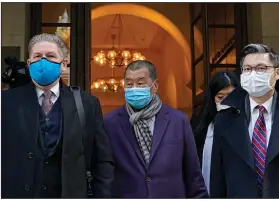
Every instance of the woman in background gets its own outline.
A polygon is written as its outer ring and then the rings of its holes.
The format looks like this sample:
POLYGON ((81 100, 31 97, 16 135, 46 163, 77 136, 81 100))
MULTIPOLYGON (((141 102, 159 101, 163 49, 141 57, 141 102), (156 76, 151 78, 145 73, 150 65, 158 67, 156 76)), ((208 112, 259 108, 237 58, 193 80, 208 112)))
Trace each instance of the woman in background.
POLYGON ((205 97, 205 101, 201 111, 201 119, 196 128, 194 132, 195 134, 195 139, 198 153, 202 168, 203 177, 209 193, 210 175, 211 157, 213 140, 214 126, 214 120, 216 115, 222 110, 228 109, 230 106, 222 105, 220 104, 223 99, 236 88, 241 86, 240 85, 239 81, 234 72, 228 71, 223 72, 217 72, 213 77, 209 84, 205 97))

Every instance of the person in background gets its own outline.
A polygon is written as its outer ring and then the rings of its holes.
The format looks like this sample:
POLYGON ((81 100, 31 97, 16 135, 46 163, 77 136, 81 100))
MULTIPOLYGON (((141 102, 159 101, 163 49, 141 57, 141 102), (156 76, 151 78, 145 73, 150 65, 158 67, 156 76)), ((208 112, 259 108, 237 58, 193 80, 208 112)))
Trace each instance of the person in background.
POLYGON ((278 95, 274 87, 279 77, 279 58, 277 54, 264 44, 249 44, 241 51, 241 84, 242 88, 236 89, 224 99, 221 103, 232 107, 216 116, 216 126, 212 151, 210 196, 214 198, 279 198, 279 118, 279 106, 278 95))
POLYGON ((84 108, 84 126, 82 126, 71 88, 65 85, 60 78, 61 72, 67 65, 67 49, 62 39, 54 34, 41 34, 33 36, 28 45, 29 55, 28 64, 32 81, 29 84, 2 92, 1 123, 1 198, 87 198, 90 194, 86 176, 86 172, 90 171, 93 177, 92 187, 93 197, 102 198, 111 198, 111 184, 113 179, 114 164, 108 139, 104 131, 102 113, 98 99, 81 91, 81 103, 84 108), (85 155, 91 156, 89 168, 85 163, 88 159, 85 155), (83 132, 86 132, 86 144, 83 143, 83 132))
POLYGON ((14 88, 18 87, 23 86, 31 82, 31 79, 27 65, 25 62, 21 62, 16 59, 18 58, 12 57, 6 57, 4 60, 5 63, 8 67, 4 70, 6 71, 2 72, 1 77, 2 90, 5 90, 14 88))
POLYGON ((126 104, 118 109, 104 116, 105 130, 110 140, 114 155, 116 169, 115 170, 115 178, 112 189, 113 197, 123 198, 207 198, 208 194, 206 188, 202 175, 196 150, 193 134, 188 120, 185 114, 179 111, 162 104, 161 98, 157 95, 158 87, 157 75, 155 67, 151 62, 143 60, 131 62, 127 67, 124 75, 125 87, 125 96, 126 104))
POLYGON ((209 192, 211 158, 213 140, 214 136, 214 120, 217 114, 222 110, 228 109, 228 106, 220 104, 223 99, 236 88, 240 87, 240 83, 234 72, 227 71, 225 72, 217 72, 213 77, 209 84, 209 86, 205 98, 205 102, 203 106, 201 118, 197 127, 194 133, 195 135, 195 140, 197 148, 198 155, 201 163, 203 176, 207 187, 209 192))

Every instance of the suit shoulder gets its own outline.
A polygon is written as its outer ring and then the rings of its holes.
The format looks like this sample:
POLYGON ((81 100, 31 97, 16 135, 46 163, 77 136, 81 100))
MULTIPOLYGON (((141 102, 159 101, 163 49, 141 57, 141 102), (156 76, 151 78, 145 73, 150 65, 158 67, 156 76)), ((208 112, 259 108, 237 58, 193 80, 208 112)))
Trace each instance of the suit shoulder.
POLYGON ((124 106, 122 106, 118 108, 113 110, 113 111, 110 112, 104 115, 104 121, 107 121, 105 122, 109 121, 109 122, 117 120, 118 118, 119 113, 122 111, 124 106))
POLYGON ((163 105, 164 109, 168 111, 172 118, 172 119, 179 120, 184 120, 188 121, 188 118, 186 114, 181 111, 178 110, 165 105, 163 105))
POLYGON ((99 102, 99 99, 95 96, 85 91, 81 91, 81 96, 83 100, 92 102, 93 103, 99 102))
POLYGON ((6 99, 15 98, 17 96, 21 96, 22 92, 25 90, 25 86, 21 86, 21 87, 14 88, 6 90, 1 92, 2 99, 6 99))

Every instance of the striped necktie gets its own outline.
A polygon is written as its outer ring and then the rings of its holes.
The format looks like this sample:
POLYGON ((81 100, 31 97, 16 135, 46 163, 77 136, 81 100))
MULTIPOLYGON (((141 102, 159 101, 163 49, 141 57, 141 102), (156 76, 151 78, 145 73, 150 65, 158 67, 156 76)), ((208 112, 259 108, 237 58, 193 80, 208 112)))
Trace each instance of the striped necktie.
POLYGON ((255 108, 259 109, 259 116, 255 124, 254 131, 253 129, 252 143, 254 159, 255 164, 255 168, 257 175, 258 195, 258 197, 262 197, 262 191, 264 179, 265 163, 267 151, 267 141, 266 132, 267 134, 264 116, 264 112, 267 110, 262 106, 258 106, 255 108))

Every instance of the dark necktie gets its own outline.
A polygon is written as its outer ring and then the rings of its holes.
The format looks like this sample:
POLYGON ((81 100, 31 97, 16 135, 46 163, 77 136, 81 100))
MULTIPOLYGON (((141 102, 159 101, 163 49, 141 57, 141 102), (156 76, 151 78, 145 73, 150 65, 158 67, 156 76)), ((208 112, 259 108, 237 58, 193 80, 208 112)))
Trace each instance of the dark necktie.
POLYGON ((255 164, 255 168, 257 175, 258 195, 258 197, 262 197, 262 191, 264 179, 265 163, 267 151, 267 134, 264 116, 265 109, 264 106, 257 106, 257 109, 259 109, 259 116, 255 124, 254 131, 253 129, 252 143, 254 159, 255 164))
POLYGON ((52 92, 53 91, 49 90, 45 92, 44 91, 43 96, 42 107, 46 115, 47 113, 48 115, 48 113, 51 109, 53 105, 52 101, 51 100, 52 92))

